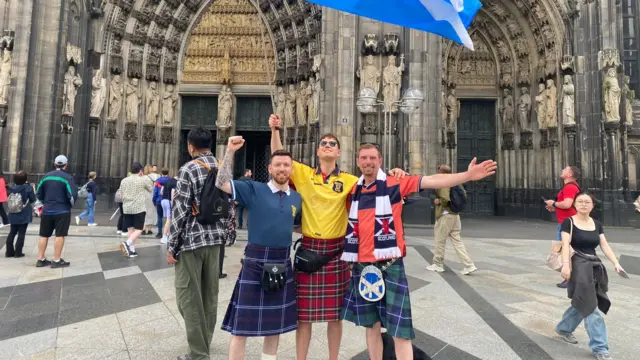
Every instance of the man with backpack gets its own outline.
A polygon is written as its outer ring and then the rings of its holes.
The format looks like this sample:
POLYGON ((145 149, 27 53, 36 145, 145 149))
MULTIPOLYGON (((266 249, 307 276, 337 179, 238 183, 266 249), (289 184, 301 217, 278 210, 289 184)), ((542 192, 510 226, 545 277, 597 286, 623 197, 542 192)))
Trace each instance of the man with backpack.
MULTIPOLYGON (((466 203, 466 192, 461 184, 450 188, 442 188, 436 190, 436 199, 433 201, 436 206, 436 221, 434 230, 435 245, 433 263, 427 267, 427 270, 438 272, 445 272, 443 267, 447 240, 451 239, 455 251, 460 261, 465 266, 461 272, 464 275, 468 275, 476 271, 477 269, 469 255, 465 246, 460 237, 461 229, 461 222, 459 214, 463 210, 466 203)), ((439 166, 438 171, 441 174, 451 174, 452 170, 449 166, 444 164, 439 166)))
POLYGON ((218 167, 218 162, 211 152, 212 136, 208 130, 199 127, 190 131, 187 136, 188 151, 193 160, 188 162, 180 168, 177 178, 177 186, 175 190, 168 243, 167 263, 175 265, 175 277, 176 299, 179 310, 184 319, 189 350, 189 354, 179 356, 177 360, 210 360, 210 347, 216 323, 220 268, 219 263, 219 254, 227 235, 226 232, 230 198, 215 186, 218 167))
MULTIPOLYGON (((576 180, 580 177, 580 169, 574 166, 568 166, 562 170, 560 177, 563 182, 563 186, 557 195, 555 200, 545 200, 546 209, 551 212, 555 212, 558 224, 558 230, 556 234, 556 241, 561 242, 561 227, 564 220, 578 213, 572 205, 577 194, 581 192, 581 190, 576 180)), ((558 287, 567 289, 568 283, 565 279, 562 282, 557 284, 558 287)))

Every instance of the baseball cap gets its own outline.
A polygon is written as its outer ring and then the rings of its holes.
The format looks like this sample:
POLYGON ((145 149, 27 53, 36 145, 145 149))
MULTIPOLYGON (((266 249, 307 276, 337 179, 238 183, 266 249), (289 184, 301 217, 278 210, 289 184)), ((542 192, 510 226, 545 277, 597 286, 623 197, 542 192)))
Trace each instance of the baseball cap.
POLYGON ((55 158, 54 163, 57 165, 66 165, 68 162, 68 160, 66 156, 63 155, 59 155, 55 158))
POLYGON ((136 174, 140 172, 140 171, 144 169, 144 168, 140 163, 136 161, 135 163, 134 161, 131 168, 132 174, 136 174))

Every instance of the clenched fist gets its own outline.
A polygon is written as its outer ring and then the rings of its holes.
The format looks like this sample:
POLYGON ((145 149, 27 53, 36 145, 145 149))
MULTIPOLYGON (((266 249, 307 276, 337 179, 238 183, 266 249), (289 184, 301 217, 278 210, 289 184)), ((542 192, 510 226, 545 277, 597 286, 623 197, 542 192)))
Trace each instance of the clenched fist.
POLYGON ((228 142, 227 150, 230 151, 236 151, 242 147, 245 142, 245 141, 242 136, 231 136, 233 137, 229 137, 228 142))
POLYGON ((281 121, 280 116, 272 114, 269 119, 269 125, 272 130, 279 130, 281 126, 281 121))

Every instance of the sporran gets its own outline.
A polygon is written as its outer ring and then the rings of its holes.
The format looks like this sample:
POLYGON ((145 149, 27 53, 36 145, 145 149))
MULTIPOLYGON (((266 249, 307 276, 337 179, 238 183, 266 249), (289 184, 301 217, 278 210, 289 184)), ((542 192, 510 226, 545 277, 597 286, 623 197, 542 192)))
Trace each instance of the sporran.
POLYGON ((358 287, 360 295, 367 301, 372 302, 378 302, 384 298, 386 290, 385 282, 383 276, 382 270, 374 265, 369 265, 364 267, 360 275, 360 279, 358 287))

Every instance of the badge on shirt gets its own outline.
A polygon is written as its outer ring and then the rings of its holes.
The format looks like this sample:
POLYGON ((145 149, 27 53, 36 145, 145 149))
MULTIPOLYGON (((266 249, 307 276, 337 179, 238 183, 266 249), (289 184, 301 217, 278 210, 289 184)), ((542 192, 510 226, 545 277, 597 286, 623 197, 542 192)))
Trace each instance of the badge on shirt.
POLYGON ((339 181, 335 181, 333 184, 333 191, 337 193, 341 193, 343 190, 343 182, 339 181))
POLYGON ((297 212, 297 208, 293 205, 291 205, 292 212, 292 216, 295 217, 297 212))

